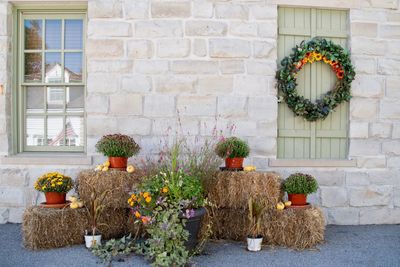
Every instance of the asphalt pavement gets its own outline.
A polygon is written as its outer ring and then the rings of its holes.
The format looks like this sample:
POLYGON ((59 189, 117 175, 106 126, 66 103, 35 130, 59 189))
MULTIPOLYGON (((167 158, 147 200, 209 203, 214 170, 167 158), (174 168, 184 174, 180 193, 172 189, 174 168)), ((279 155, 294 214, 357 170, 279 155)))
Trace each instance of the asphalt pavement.
MULTIPOLYGON (((284 248, 263 247, 262 252, 246 252, 244 242, 226 242, 218 241, 209 243, 203 255, 193 258, 194 266, 208 267, 219 266, 243 266, 247 267, 260 266, 288 266, 292 267, 299 266, 387 266, 400 266, 400 225, 371 225, 367 226, 328 226, 326 232, 326 242, 315 249, 302 251, 296 251, 284 248)), ((27 250, 22 245, 21 224, 2 224, 0 228, 0 267, 30 267, 35 266, 46 267, 105 266, 82 245, 57 249, 34 251, 27 250)), ((121 262, 113 262, 113 266, 150 266, 142 257, 133 255, 121 262)))

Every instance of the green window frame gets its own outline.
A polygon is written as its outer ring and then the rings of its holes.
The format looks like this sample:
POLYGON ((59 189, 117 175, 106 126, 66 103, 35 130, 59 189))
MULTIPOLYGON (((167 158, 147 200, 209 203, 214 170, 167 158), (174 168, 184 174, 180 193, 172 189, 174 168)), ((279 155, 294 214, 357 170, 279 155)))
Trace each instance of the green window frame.
POLYGON ((86 66, 85 49, 86 27, 86 12, 83 8, 63 10, 52 6, 51 9, 40 10, 36 8, 26 8, 14 10, 17 23, 15 34, 16 38, 16 79, 15 83, 16 91, 14 95, 16 100, 16 119, 14 128, 18 134, 16 148, 17 152, 84 152, 86 145, 86 114, 85 109, 86 87, 86 66))

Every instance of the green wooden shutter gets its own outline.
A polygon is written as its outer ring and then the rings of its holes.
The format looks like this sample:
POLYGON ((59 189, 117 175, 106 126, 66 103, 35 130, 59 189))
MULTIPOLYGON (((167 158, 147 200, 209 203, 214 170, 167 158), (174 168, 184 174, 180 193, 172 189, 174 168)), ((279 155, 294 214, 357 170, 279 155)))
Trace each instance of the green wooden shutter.
MULTIPOLYGON (((309 122, 300 117, 296 117, 284 102, 280 102, 278 113, 278 158, 291 159, 343 159, 347 158, 348 142, 347 136, 348 130, 348 117, 349 107, 348 103, 344 103, 339 106, 324 121, 309 122)), ((345 47, 347 43, 348 16, 347 11, 300 8, 279 7, 278 12, 278 55, 279 61, 291 53, 291 49, 302 41, 318 36, 331 40, 345 47)), ((297 80, 299 93, 313 101, 319 98, 334 86, 336 78, 329 66, 322 62, 307 64, 300 72, 297 80)))

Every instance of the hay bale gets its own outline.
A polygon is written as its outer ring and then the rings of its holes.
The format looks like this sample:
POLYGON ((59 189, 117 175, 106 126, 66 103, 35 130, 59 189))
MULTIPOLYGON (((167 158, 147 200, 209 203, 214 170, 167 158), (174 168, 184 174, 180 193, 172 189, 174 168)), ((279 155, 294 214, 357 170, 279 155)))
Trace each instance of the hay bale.
MULTIPOLYGON (((265 212, 262 224, 262 230, 265 244, 279 246, 283 246, 301 250, 301 249, 312 248, 323 242, 325 228, 324 217, 320 209, 313 207, 313 208, 301 210, 295 209, 286 209, 281 211, 270 209, 265 212)), ((247 215, 247 211, 232 209, 219 209, 214 211, 211 217, 213 224, 213 229, 214 237, 221 239, 225 239, 243 241, 246 239, 248 226, 247 215)))
POLYGON ((249 195, 262 202, 267 208, 274 208, 281 198, 282 197, 281 186, 281 179, 278 173, 272 172, 236 172, 224 171, 219 173, 215 183, 211 188, 208 195, 208 199, 219 208, 242 209, 246 209, 248 204, 249 195))
MULTIPOLYGON (((33 206, 26 209, 23 216, 22 230, 23 234, 23 240, 24 246, 30 249, 41 249, 63 247, 83 243, 85 230, 90 229, 88 221, 88 213, 86 209, 71 209, 69 208, 59 209, 42 208, 37 206, 33 206)), ((102 234, 104 239, 116 238, 120 237, 126 233, 126 228, 128 217, 128 211, 125 209, 106 209, 99 219, 99 230, 102 234)))
POLYGON ((106 172, 90 170, 86 170, 79 173, 77 180, 77 191, 81 199, 86 203, 89 201, 92 190, 92 188, 96 188, 97 192, 100 194, 105 191, 110 189, 113 191, 106 196, 104 203, 108 208, 127 208, 128 206, 127 201, 129 197, 129 193, 135 185, 136 185, 142 180, 143 172, 138 170, 133 173, 129 173, 125 171, 111 170, 106 172))

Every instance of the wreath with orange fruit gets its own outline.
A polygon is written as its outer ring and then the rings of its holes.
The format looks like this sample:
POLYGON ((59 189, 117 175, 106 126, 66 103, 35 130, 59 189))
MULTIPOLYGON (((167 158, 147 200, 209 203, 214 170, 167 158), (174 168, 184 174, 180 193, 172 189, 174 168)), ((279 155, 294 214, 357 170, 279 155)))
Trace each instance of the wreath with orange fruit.
POLYGON ((320 38, 314 38, 306 42, 305 41, 293 48, 293 52, 290 56, 286 57, 281 61, 281 65, 276 75, 277 81, 277 86, 289 108, 294 112, 296 116, 302 116, 308 121, 315 121, 319 119, 325 119, 340 103, 351 100, 351 83, 355 77, 355 72, 351 61, 349 52, 340 46, 328 40, 320 38), (308 63, 312 63, 322 61, 330 66, 336 75, 337 81, 333 88, 314 103, 310 100, 298 94, 296 87, 296 77, 299 71, 308 63))

